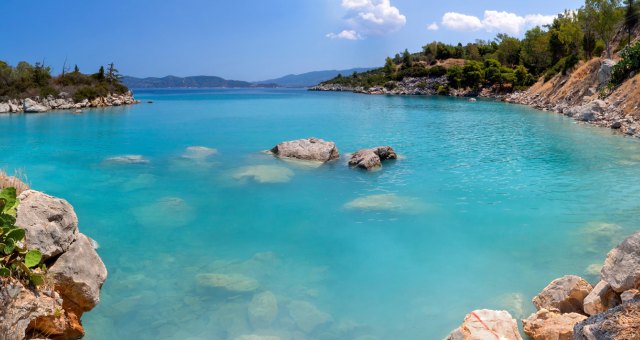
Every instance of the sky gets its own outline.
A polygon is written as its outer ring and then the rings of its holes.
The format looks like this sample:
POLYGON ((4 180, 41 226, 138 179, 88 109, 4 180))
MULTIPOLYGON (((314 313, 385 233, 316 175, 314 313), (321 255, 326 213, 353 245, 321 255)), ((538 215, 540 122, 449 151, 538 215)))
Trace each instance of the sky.
POLYGON ((81 0, 1 0, 0 5, 0 59, 13 65, 22 60, 31 62, 44 61, 57 75, 66 61, 68 65, 77 64, 84 73, 94 73, 100 66, 113 62, 122 74, 139 77, 174 75, 178 76, 214 75, 229 79, 255 81, 312 71, 382 66, 385 58, 405 49, 416 52, 426 43, 436 40, 452 43, 471 42, 477 39, 493 39, 499 32, 522 37, 527 28, 547 23, 556 15, 566 9, 577 9, 584 3, 580 0, 510 0, 449 0, 445 1, 403 0, 119 0, 102 1, 81 0))

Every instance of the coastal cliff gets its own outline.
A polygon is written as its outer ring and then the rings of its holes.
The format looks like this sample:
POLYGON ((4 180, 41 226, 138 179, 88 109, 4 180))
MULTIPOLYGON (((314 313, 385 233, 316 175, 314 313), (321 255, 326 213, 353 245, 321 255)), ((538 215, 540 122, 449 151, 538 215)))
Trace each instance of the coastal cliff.
MULTIPOLYGON (((3 307, 0 311, 0 339, 5 340, 30 339, 79 339, 85 334, 80 319, 84 313, 94 308, 100 302, 100 290, 107 276, 107 271, 95 248, 95 242, 79 231, 77 217, 72 206, 64 200, 27 188, 23 183, 17 187, 17 207, 14 212, 15 225, 22 230, 23 239, 16 242, 16 246, 38 253, 42 258, 36 270, 43 277, 41 281, 27 280, 17 274, 19 265, 13 262, 12 266, 6 268, 14 274, 0 276, 0 303, 3 307)), ((0 184, 4 187, 7 182, 19 183, 14 179, 8 181, 4 174, 0 184)), ((12 258, 16 256, 9 253, 8 257, 12 258)), ((6 215, 2 215, 6 225, 6 215)))
POLYGON ((56 97, 50 95, 43 98, 39 97, 20 99, 14 99, 4 102, 0 102, 0 113, 36 113, 45 112, 57 109, 65 110, 100 107, 117 106, 135 104, 140 103, 133 96, 132 92, 129 91, 124 94, 111 94, 91 99, 84 99, 80 101, 76 101, 65 93, 61 93, 56 97))

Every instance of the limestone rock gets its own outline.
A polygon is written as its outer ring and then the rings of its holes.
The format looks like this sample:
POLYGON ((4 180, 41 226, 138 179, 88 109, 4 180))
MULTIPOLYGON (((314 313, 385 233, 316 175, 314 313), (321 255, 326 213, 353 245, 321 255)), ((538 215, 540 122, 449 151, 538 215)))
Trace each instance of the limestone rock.
POLYGON ((57 293, 53 292, 41 293, 38 294, 19 283, 15 282, 0 285, 0 307, 0 335, 3 335, 2 339, 21 339, 25 338, 25 333, 28 329, 31 322, 37 318, 53 314, 55 310, 62 310, 62 301, 57 293))
POLYGON ((598 76, 599 87, 607 86, 609 82, 611 77, 613 67, 615 66, 616 62, 610 59, 605 59, 602 63, 599 70, 598 71, 597 78, 598 76))
POLYGON ((8 103, 6 103, 0 102, 0 113, 7 113, 11 112, 11 109, 8 103))
POLYGON ((107 271, 104 264, 96 252, 90 239, 82 234, 78 234, 76 240, 69 248, 66 252, 61 255, 49 269, 48 273, 53 279, 56 290, 59 291, 65 301, 70 301, 79 307, 82 312, 91 310, 100 302, 100 290, 107 276, 107 271))
POLYGON ((573 107, 565 111, 565 115, 571 116, 575 119, 579 121, 584 121, 586 122, 594 120, 598 114, 601 114, 605 112, 607 106, 605 102, 601 100, 595 100, 581 106, 573 107))
POLYGON ((395 152, 392 147, 386 146, 375 147, 377 148, 368 149, 364 149, 357 152, 352 155, 349 161, 350 166, 358 167, 363 169, 370 170, 381 166, 381 161, 392 159, 397 159, 397 156, 395 152))
POLYGON ((68 202, 62 199, 56 198, 34 190, 27 190, 19 195, 20 204, 17 210, 17 216, 16 225, 26 229, 26 242, 29 248, 35 248, 41 251, 45 259, 58 255, 68 250, 72 242, 76 239, 78 232, 78 220, 73 208, 68 202))
POLYGON ((580 313, 584 313, 583 306, 583 301, 588 294, 592 291, 592 286, 586 281, 578 276, 572 275, 568 275, 561 278, 555 279, 536 296, 532 301, 538 310, 544 308, 548 310, 557 309, 562 313, 569 313, 573 312, 580 313))
POLYGON ((248 313, 249 319, 253 327, 257 329, 262 328, 268 328, 278 315, 278 306, 276 297, 271 291, 266 291, 254 295, 252 300, 248 307, 248 313))
POLYGON ((239 274, 219 274, 215 273, 213 274, 200 274, 195 277, 199 286, 212 288, 227 293, 251 293, 258 289, 259 285, 255 279, 239 274))
POLYGON ((584 305, 584 312, 589 315, 594 315, 602 312, 621 303, 620 298, 617 293, 613 291, 608 283, 604 281, 600 281, 593 289, 585 298, 583 303, 584 305))
POLYGON ((525 320, 522 320, 524 332, 534 340, 548 340, 552 339, 563 340, 569 340, 573 339, 573 329, 576 324, 586 319, 587 317, 581 314, 575 313, 569 313, 561 314, 555 311, 550 311, 543 308, 538 311, 525 320))
POLYGON ((305 301, 291 301, 288 306, 289 314, 299 328, 306 333, 311 333, 318 327, 331 321, 332 320, 331 316, 327 313, 320 311, 317 307, 310 303, 305 301))
POLYGON ((522 340, 518 328, 516 320, 506 311, 498 311, 486 310, 476 310, 467 315, 464 320, 462 325, 451 333, 446 340, 468 340, 489 339, 522 340))
POLYGON ((574 326, 574 340, 628 340, 639 339, 640 329, 640 299, 635 299, 627 303, 623 304, 599 314, 592 316, 574 326))
POLYGON ((271 152, 279 157, 287 158, 291 158, 310 161, 328 162, 339 158, 339 152, 334 143, 315 138, 309 138, 307 139, 303 139, 291 141, 283 142, 271 149, 271 152))
POLYGON ((640 231, 624 240, 622 243, 608 253, 608 254, 601 272, 601 278, 610 284, 613 290, 620 293, 630 289, 638 288, 640 285, 640 231))
POLYGON ((632 289, 624 292, 620 294, 621 303, 627 303, 635 299, 640 297, 640 291, 637 289, 632 289))
POLYGON ((49 111, 51 108, 42 104, 39 103, 29 98, 26 98, 23 102, 23 108, 24 112, 31 113, 37 113, 49 111))

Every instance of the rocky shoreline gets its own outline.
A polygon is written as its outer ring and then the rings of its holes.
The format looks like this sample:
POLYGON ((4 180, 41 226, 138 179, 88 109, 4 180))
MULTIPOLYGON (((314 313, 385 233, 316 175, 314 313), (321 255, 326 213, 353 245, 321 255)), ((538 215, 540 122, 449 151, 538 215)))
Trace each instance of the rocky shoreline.
POLYGON ((44 98, 39 97, 20 99, 14 99, 4 102, 0 101, 0 114, 5 113, 38 113, 47 112, 53 110, 80 110, 84 108, 90 108, 103 107, 118 106, 136 104, 140 102, 134 98, 133 93, 130 91, 124 94, 109 94, 104 97, 99 97, 92 100, 85 99, 79 102, 77 102, 66 93, 62 92, 56 97, 50 95, 44 98))

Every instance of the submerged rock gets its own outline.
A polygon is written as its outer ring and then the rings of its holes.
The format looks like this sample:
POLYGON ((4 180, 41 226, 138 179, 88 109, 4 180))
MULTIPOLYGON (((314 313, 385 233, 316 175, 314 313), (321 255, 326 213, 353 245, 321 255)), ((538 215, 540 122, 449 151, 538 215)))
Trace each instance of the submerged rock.
POLYGON ((381 166, 381 162, 386 160, 393 159, 397 159, 397 155, 392 147, 386 146, 381 146, 374 148, 368 149, 364 149, 352 154, 351 158, 349 161, 350 166, 358 167, 367 170, 371 170, 377 168, 381 166))
POLYGON ((475 310, 466 316, 461 326, 453 331, 446 339, 449 340, 472 340, 487 339, 522 340, 518 328, 516 320, 506 311, 485 310, 475 310))
POLYGON ((317 307, 310 303, 305 301, 291 301, 288 305, 289 314, 299 328, 306 333, 311 333, 318 327, 331 321, 332 320, 331 316, 327 313, 320 311, 317 307))
POLYGON ((200 274, 196 276, 197 284, 203 287, 213 288, 227 293, 250 293, 255 291, 259 288, 259 284, 255 279, 239 274, 219 274, 200 274))
POLYGON ((578 276, 572 275, 568 275, 554 280, 541 291, 532 301, 538 310, 543 308, 549 310, 556 309, 563 313, 569 313, 573 312, 580 313, 584 313, 583 306, 583 302, 585 298, 592 290, 592 286, 586 281, 578 276))
POLYGON ((608 283, 604 281, 600 281, 586 297, 584 300, 584 310, 586 314, 590 315, 594 315, 600 313, 621 303, 620 298, 617 293, 613 291, 611 287, 608 283))
POLYGON ((56 198, 34 190, 28 190, 21 193, 18 197, 20 203, 17 209, 16 225, 20 226, 26 230, 26 235, 25 239, 29 248, 34 248, 41 251, 45 259, 59 255, 68 250, 72 243, 75 241, 78 234, 78 219, 72 206, 66 201, 62 199, 56 198))
POLYGON ((569 340, 573 339, 573 329, 576 324, 586 319, 587 317, 581 314, 575 313, 567 313, 563 314, 553 311, 548 310, 543 308, 533 314, 528 318, 522 321, 525 334, 532 338, 534 340, 548 340, 552 339, 563 340, 569 340))
POLYGON ((169 196, 163 197, 152 203, 146 205, 138 206, 133 209, 133 215, 140 224, 146 227, 157 228, 157 227, 170 228, 182 227, 188 225, 194 218, 193 208, 182 198, 169 196))
POLYGON ((640 231, 624 240, 622 243, 609 252, 601 272, 601 278, 609 284, 613 290, 620 293, 630 289, 638 288, 640 285, 640 231))
POLYGON ((186 148, 184 153, 182 155, 183 158, 194 160, 203 160, 210 156, 217 154, 217 149, 201 146, 191 146, 186 148))
POLYGON ((343 208, 350 209, 354 209, 376 211, 391 211, 405 213, 419 213, 425 209, 425 205, 417 199, 409 197, 400 196, 393 194, 379 194, 377 195, 371 195, 357 198, 345 204, 343 208))
POLYGON ((574 340, 627 340, 638 339, 640 332, 640 299, 636 299, 624 304, 623 304, 599 314, 592 316, 585 320, 577 324, 574 328, 574 340))
POLYGON ((310 138, 304 139, 283 142, 277 145, 270 150, 276 156, 284 158, 293 158, 302 160, 326 162, 340 158, 339 157, 339 152, 335 144, 335 143, 315 138, 310 138))
POLYGON ((118 156, 115 156, 107 158, 106 158, 104 162, 108 164, 146 164, 150 163, 150 161, 141 155, 122 155, 118 156))
POLYGON ((276 318, 278 314, 278 306, 276 297, 271 291, 266 291, 254 295, 251 302, 248 307, 248 314, 251 325, 257 329, 269 327, 276 318))
POLYGON ((285 167, 270 165, 259 165, 255 166, 251 166, 240 168, 233 175, 233 179, 240 180, 248 178, 252 179, 259 183, 284 183, 289 181, 294 175, 293 171, 285 167))

